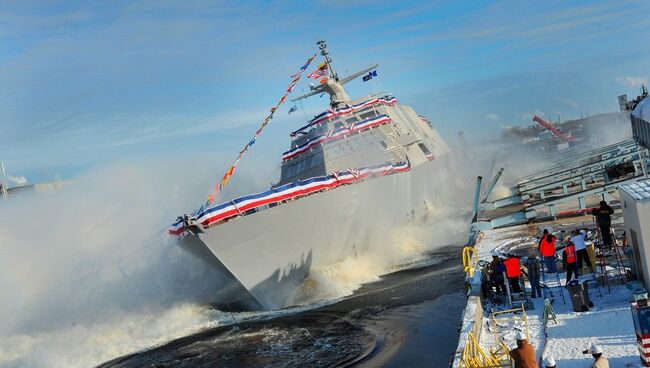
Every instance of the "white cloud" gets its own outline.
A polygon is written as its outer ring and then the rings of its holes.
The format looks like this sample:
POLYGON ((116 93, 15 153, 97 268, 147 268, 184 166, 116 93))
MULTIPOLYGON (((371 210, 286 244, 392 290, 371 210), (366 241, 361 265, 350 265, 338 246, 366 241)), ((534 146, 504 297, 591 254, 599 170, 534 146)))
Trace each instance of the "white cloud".
POLYGON ((495 113, 490 113, 484 116, 485 120, 486 119, 495 121, 499 119, 498 115, 495 113))
POLYGON ((641 87, 642 84, 647 86, 648 82, 648 81, 647 77, 643 76, 626 76, 622 77, 618 77, 617 80, 629 88, 641 87))

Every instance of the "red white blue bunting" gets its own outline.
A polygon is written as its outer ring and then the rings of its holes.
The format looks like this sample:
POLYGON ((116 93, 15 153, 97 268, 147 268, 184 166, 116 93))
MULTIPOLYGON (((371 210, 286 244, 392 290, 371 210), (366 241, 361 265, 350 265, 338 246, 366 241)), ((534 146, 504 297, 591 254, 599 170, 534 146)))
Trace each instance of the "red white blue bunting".
POLYGON ((306 142, 283 153, 282 159, 285 161, 295 157, 303 153, 320 144, 341 139, 351 134, 366 130, 371 128, 377 126, 389 123, 392 120, 386 115, 383 114, 378 116, 337 128, 331 130, 327 133, 308 140, 306 142))
POLYGON ((391 106, 399 102, 394 96, 385 96, 383 97, 375 98, 361 103, 336 109, 331 108, 316 116, 306 125, 289 134, 293 136, 303 132, 308 128, 322 123, 341 115, 345 115, 353 113, 375 105, 380 104, 391 106))
MULTIPOLYGON (((265 205, 278 204, 284 201, 293 200, 305 196, 314 194, 321 191, 334 189, 342 185, 351 184, 372 178, 410 171, 410 165, 407 161, 398 163, 390 163, 357 169, 351 169, 335 172, 331 175, 315 177, 286 184, 272 189, 268 191, 236 198, 228 202, 205 208, 203 206, 192 215, 192 219, 205 227, 221 223, 236 217, 245 215, 245 212, 253 210, 263 210, 265 205)), ((168 228, 171 235, 179 235, 184 231, 185 223, 184 218, 180 218, 168 228)))

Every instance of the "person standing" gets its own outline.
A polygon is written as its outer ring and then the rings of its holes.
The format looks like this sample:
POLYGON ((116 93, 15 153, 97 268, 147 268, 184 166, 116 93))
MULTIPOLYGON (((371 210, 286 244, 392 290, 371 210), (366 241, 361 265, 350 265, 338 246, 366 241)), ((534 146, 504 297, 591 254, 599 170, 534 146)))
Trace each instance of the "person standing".
POLYGON ((579 272, 576 263, 576 254, 575 245, 570 241, 564 249, 562 257, 563 259, 563 264, 565 269, 567 273, 566 278, 566 284, 568 284, 571 279, 572 273, 576 279, 579 277, 579 272))
POLYGON ((516 335, 516 340, 517 348, 511 350, 509 354, 510 358, 514 361, 514 368, 536 368, 538 367, 535 350, 533 346, 529 344, 526 337, 524 333, 519 330, 516 335))
POLYGON ((544 261, 548 273, 557 273, 556 262, 555 249, 555 245, 557 238, 553 235, 548 233, 548 230, 545 229, 542 238, 539 243, 539 249, 544 261))
POLYGON ((504 275, 505 269, 502 261, 497 253, 492 254, 493 259, 490 265, 490 277, 493 285, 496 289, 497 294, 506 295, 504 275))
POLYGON ((603 356, 603 351, 601 347, 593 343, 592 343, 589 349, 583 351, 583 354, 591 354, 594 359, 594 364, 593 362, 592 368, 609 368, 608 360, 603 356))
POLYGON ((531 292, 532 290, 531 297, 533 298, 542 296, 541 292, 540 283, 539 284, 540 278, 540 264, 538 258, 534 255, 526 259, 525 265, 527 272, 529 281, 531 285, 531 292))
POLYGON ((596 217, 596 221, 599 227, 601 234, 602 240, 604 245, 609 246, 613 245, 610 232, 611 226, 611 216, 614 212, 611 206, 608 205, 606 201, 600 201, 600 207, 596 208, 592 210, 592 215, 596 217))
POLYGON ((506 270, 506 275, 511 285, 512 293, 518 293, 522 292, 520 284, 521 266, 520 259, 513 254, 508 254, 508 259, 504 263, 506 270))
POLYGON ((574 244, 575 248, 576 255, 577 261, 577 268, 578 272, 582 272, 583 260, 589 268, 591 273, 595 272, 594 271, 592 264, 590 260, 588 252, 586 248, 585 239, 586 234, 577 229, 572 232, 572 235, 569 241, 574 244))

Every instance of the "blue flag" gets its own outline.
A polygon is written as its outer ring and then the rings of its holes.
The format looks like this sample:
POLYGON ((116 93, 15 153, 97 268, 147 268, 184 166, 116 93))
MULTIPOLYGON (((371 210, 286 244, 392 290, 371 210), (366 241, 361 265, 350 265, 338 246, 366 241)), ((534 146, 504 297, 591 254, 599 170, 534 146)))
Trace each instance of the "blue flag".
POLYGON ((373 77, 377 77, 377 71, 375 70, 371 71, 366 75, 362 77, 363 81, 364 82, 371 80, 373 77))
POLYGON ((295 105, 291 107, 288 113, 289 114, 290 114, 296 111, 297 109, 297 105, 296 107, 295 105))

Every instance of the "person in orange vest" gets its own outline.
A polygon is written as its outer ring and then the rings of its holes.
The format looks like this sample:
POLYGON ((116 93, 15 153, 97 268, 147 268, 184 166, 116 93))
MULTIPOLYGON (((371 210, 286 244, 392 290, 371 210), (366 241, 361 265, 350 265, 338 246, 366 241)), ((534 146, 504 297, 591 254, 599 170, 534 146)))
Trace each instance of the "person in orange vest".
POLYGON ((567 285, 572 278, 572 273, 576 280, 579 276, 579 271, 576 262, 576 254, 575 245, 570 241, 564 249, 562 257, 563 259, 563 264, 565 269, 567 273, 566 278, 567 285))
POLYGON ((539 250, 544 260, 548 273, 556 273, 557 271, 556 265, 555 244, 557 238, 552 234, 549 233, 547 229, 545 229, 539 243, 539 250))
POLYGON ((508 279, 512 289, 514 293, 521 293, 520 281, 521 271, 521 266, 520 259, 513 254, 508 254, 508 259, 504 263, 506 270, 506 276, 508 279))

